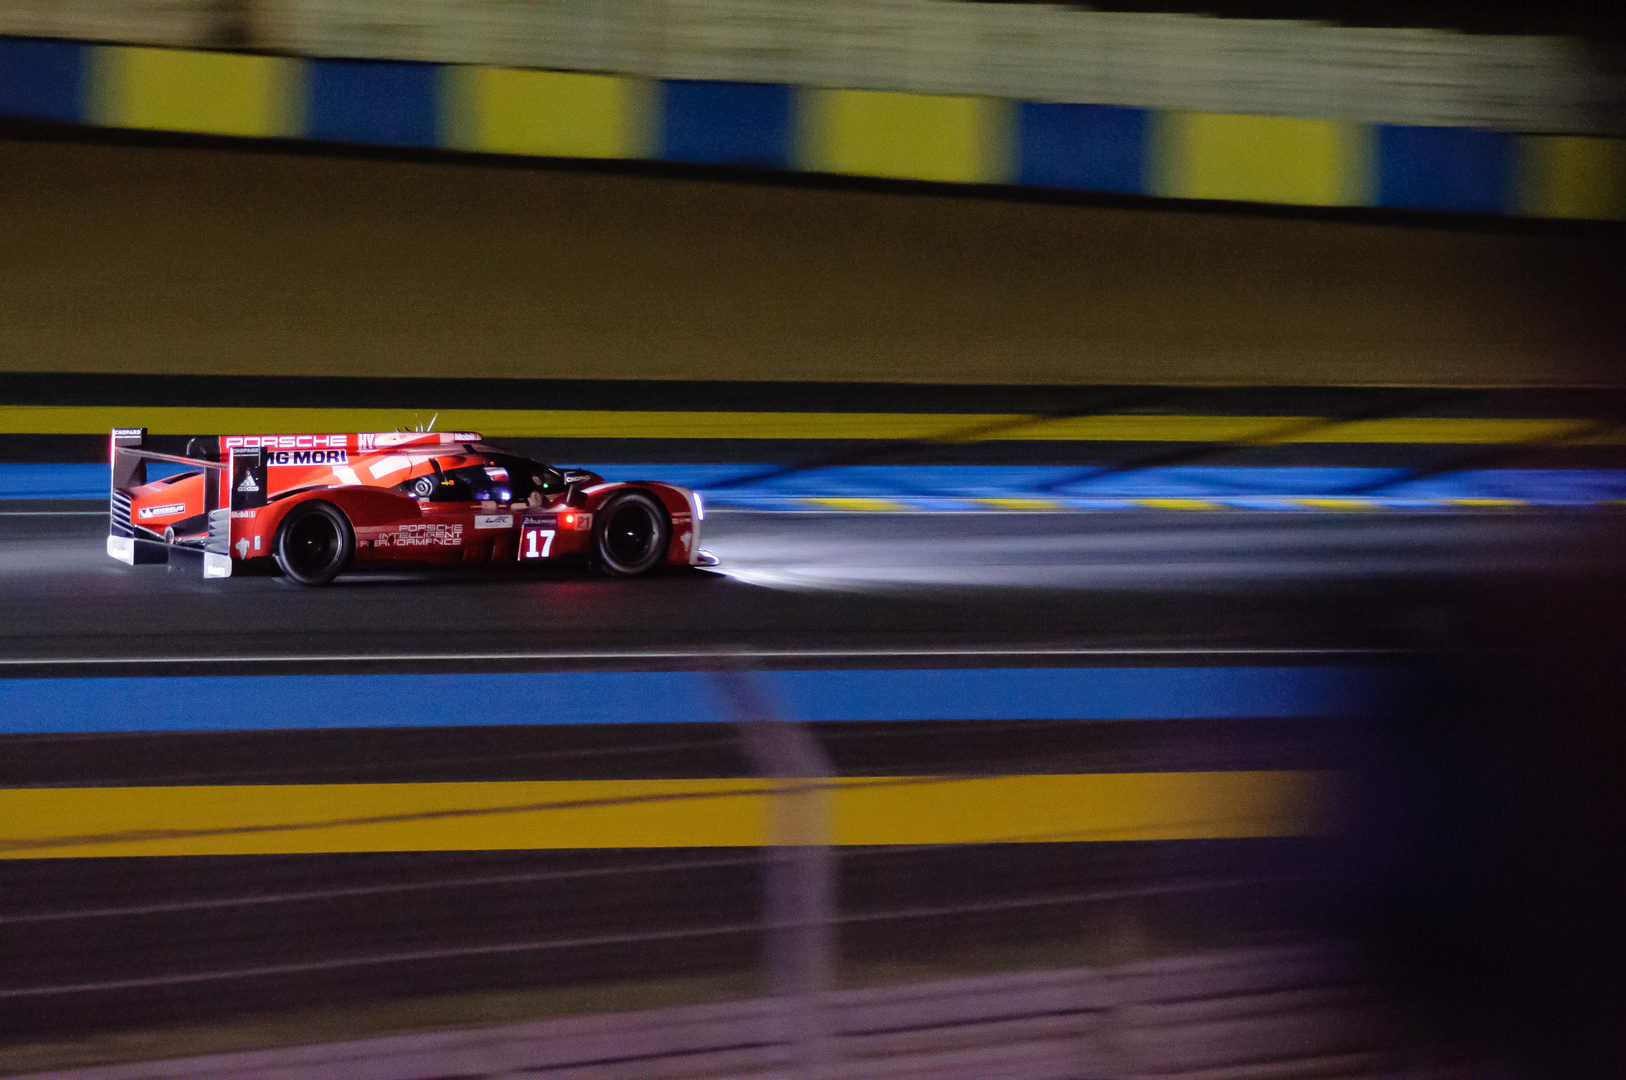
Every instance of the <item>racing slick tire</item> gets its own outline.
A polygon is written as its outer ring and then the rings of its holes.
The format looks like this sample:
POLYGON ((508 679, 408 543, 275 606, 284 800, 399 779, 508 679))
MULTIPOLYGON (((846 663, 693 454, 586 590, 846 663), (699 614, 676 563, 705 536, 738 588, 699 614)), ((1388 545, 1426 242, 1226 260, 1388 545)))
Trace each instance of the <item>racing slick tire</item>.
POLYGON ((642 492, 635 491, 615 496, 595 515, 594 546, 595 561, 607 573, 617 576, 632 576, 647 573, 665 561, 670 538, 670 526, 665 510, 656 499, 642 492))
POLYGON ((354 552, 354 532, 344 513, 331 503, 315 500, 299 504, 286 515, 277 532, 273 546, 274 559, 283 574, 298 584, 312 586, 327 584, 346 568, 354 552))

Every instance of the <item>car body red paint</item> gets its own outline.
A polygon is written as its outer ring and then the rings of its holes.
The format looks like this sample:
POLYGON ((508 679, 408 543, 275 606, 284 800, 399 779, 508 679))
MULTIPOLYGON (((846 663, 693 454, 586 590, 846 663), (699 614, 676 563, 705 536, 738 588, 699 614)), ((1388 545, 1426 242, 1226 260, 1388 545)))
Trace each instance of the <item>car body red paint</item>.
POLYGON ((700 506, 690 490, 655 480, 610 483, 590 472, 556 469, 486 443, 478 434, 402 432, 317 435, 238 435, 218 437, 218 459, 165 455, 142 449, 141 429, 117 429, 112 440, 113 488, 109 553, 126 562, 160 560, 134 557, 137 547, 197 548, 206 552, 205 576, 229 576, 233 568, 259 560, 278 562, 279 528, 304 504, 320 501, 338 509, 354 537, 348 565, 397 563, 483 565, 594 560, 605 527, 599 516, 634 492, 652 501, 665 523, 665 546, 659 558, 646 546, 650 567, 708 564, 700 548, 700 506), (145 464, 153 459, 183 466, 180 474, 145 483, 145 464))

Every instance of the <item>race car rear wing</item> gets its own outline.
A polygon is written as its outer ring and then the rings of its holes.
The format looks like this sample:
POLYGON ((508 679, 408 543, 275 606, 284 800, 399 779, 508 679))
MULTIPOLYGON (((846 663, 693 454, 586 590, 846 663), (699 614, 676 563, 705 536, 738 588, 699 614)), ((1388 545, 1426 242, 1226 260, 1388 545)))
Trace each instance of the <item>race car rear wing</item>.
MULTIPOLYGON (((176 553, 202 554, 204 577, 229 577, 232 573, 233 515, 251 519, 253 509, 266 505, 270 494, 268 467, 344 464, 350 454, 390 453, 405 457, 441 453, 457 445, 471 446, 482 440, 480 433, 407 431, 334 434, 228 435, 209 439, 209 445, 218 445, 219 460, 189 456, 172 455, 144 448, 146 428, 113 428, 110 440, 111 484, 107 554, 129 564, 170 562, 176 553), (148 483, 147 464, 155 461, 180 465, 203 472, 206 531, 180 540, 141 525, 132 517, 132 490, 148 483)), ((238 556, 247 558, 247 547, 241 547, 238 556)), ((358 482, 352 473, 348 483, 358 482)))
POLYGON ((173 552, 184 551, 202 554, 204 577, 230 577, 230 507, 221 505, 221 483, 228 466, 217 461, 162 453, 142 448, 147 432, 145 428, 114 428, 110 438, 111 481, 107 554, 130 565, 168 562, 173 552), (204 512, 207 516, 207 534, 200 549, 196 544, 183 544, 166 540, 164 535, 132 522, 130 490, 148 483, 147 463, 153 461, 177 464, 202 471, 204 478, 204 512))

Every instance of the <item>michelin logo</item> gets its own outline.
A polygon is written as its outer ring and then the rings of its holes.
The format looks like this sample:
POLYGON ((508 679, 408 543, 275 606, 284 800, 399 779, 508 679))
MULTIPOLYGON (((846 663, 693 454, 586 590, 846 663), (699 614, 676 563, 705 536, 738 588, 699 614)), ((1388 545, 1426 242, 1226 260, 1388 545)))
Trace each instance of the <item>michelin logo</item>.
POLYGON ((348 465, 348 455, 346 450, 338 449, 318 449, 316 450, 284 450, 270 451, 266 453, 266 463, 271 466, 310 465, 348 465))
POLYGON ((185 510, 185 504, 174 504, 161 506, 144 508, 140 510, 138 516, 142 519, 171 515, 185 510))

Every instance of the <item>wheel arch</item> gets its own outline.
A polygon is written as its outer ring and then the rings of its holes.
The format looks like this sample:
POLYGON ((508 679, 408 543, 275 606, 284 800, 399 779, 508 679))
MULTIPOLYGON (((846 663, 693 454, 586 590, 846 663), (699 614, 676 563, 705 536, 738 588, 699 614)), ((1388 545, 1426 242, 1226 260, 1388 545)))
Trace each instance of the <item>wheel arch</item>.
POLYGON ((699 554, 699 531, 695 520, 693 495, 687 489, 661 481, 624 481, 599 485, 588 493, 587 509, 596 514, 616 496, 629 491, 637 491, 652 497, 665 513, 668 530, 667 550, 661 564, 668 566, 691 565, 699 554))
POLYGON ((272 557, 285 575, 300 584, 307 586, 325 585, 352 565, 357 547, 355 525, 342 507, 327 499, 308 498, 300 500, 281 516, 271 540, 272 557), (296 568, 287 549, 290 530, 296 521, 303 523, 315 519, 327 522, 335 531, 336 546, 327 562, 314 567, 296 568))

